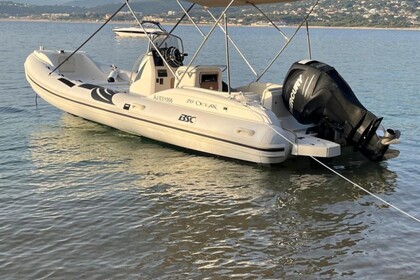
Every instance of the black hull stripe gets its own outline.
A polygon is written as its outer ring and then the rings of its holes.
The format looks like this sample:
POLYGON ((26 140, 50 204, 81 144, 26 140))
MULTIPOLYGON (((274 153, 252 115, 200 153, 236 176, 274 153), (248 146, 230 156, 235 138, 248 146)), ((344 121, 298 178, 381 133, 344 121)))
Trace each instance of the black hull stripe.
POLYGON ((246 145, 228 140, 223 139, 191 131, 184 129, 171 126, 144 119, 116 112, 102 108, 78 101, 62 96, 51 91, 42 86, 35 81, 28 75, 29 79, 35 84, 39 87, 53 95, 60 98, 82 105, 113 114, 133 119, 158 126, 160 126, 175 130, 182 131, 182 132, 199 136, 227 143, 264 152, 284 152, 286 148, 271 148, 267 149, 257 148, 252 146, 246 145))
POLYGON ((75 84, 68 80, 63 78, 59 78, 58 80, 62 82, 68 86, 71 87, 75 86, 75 84))
POLYGON ((114 32, 121 33, 136 34, 144 34, 146 33, 139 31, 141 32, 135 31, 116 31, 118 30, 114 31, 114 32))

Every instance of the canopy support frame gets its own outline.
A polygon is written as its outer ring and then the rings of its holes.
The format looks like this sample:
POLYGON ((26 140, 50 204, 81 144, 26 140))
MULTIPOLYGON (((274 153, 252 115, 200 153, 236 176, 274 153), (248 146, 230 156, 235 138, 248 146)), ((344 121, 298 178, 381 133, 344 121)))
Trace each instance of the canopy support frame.
POLYGON ((224 15, 225 33, 225 42, 226 54, 227 72, 227 78, 228 92, 230 96, 231 94, 231 73, 230 62, 229 43, 229 37, 230 39, 228 32, 228 16, 226 12, 224 15))
POLYGON ((230 3, 226 7, 217 20, 213 25, 210 31, 205 35, 203 40, 199 47, 194 54, 184 72, 181 76, 179 80, 177 80, 175 87, 178 88, 180 83, 185 76, 188 72, 198 55, 200 53, 207 41, 210 37, 223 18, 226 13, 236 0, 231 0, 230 3))
MULTIPOLYGON (((176 87, 177 87, 198 55, 201 51, 207 41, 212 34, 217 25, 223 32, 225 36, 225 40, 230 42, 235 48, 243 60, 247 65, 255 76, 255 81, 253 82, 258 82, 268 71, 278 59, 283 52, 287 48, 303 25, 306 23, 308 51, 309 58, 312 58, 311 48, 309 34, 308 18, 312 13, 315 8, 318 4, 319 0, 314 3, 309 11, 298 27, 296 29, 290 38, 283 32, 263 10, 253 3, 248 3, 256 9, 273 25, 275 29, 279 31, 285 40, 286 41, 279 51, 270 62, 266 68, 259 74, 255 70, 251 64, 243 53, 239 48, 234 41, 227 32, 227 28, 222 26, 220 22, 221 20, 226 14, 231 6, 234 4, 235 0, 230 1, 229 5, 227 5, 222 13, 218 19, 216 18, 208 8, 209 7, 204 7, 208 14, 211 16, 215 23, 207 34, 204 33, 195 21, 189 14, 189 12, 192 7, 187 11, 179 1, 180 0, 176 0, 178 4, 201 35, 204 38, 202 43, 196 51, 188 66, 187 65, 187 70, 177 82, 176 87)), ((230 72, 230 65, 227 65, 228 72, 230 72)), ((228 58, 228 54, 225 56, 228 58)))
POLYGON ((283 46, 275 56, 273 59, 257 78, 254 82, 258 82, 267 72, 277 60, 279 57, 292 41, 296 35, 303 25, 303 24, 307 23, 307 21, 309 17, 312 13, 320 0, 316 0, 315 4, 313 5, 305 17, 300 24, 296 29, 292 36, 290 38, 283 46))
POLYGON ((179 84, 179 79, 176 75, 172 68, 166 60, 161 52, 158 47, 153 40, 152 36, 148 33, 143 25, 136 15, 135 13, 127 1, 127 6, 130 11, 140 27, 141 27, 146 36, 149 41, 149 42, 155 49, 158 54, 162 59, 163 63, 167 66, 167 68, 175 78, 179 84))

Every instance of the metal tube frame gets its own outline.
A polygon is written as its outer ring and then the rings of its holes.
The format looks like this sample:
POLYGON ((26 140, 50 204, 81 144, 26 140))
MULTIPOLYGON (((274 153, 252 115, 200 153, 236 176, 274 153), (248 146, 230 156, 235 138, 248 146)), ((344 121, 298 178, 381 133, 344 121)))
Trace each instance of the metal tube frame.
POLYGON ((125 0, 125 3, 88 39, 62 63, 49 73, 50 75, 72 56, 98 32, 125 6, 127 6, 133 16, 148 38, 150 44, 154 47, 156 51, 177 81, 176 86, 177 87, 187 73, 192 64, 217 26, 219 26, 225 35, 226 43, 226 56, 228 76, 229 90, 230 92, 230 69, 229 46, 229 40, 256 77, 255 82, 258 82, 272 66, 290 43, 302 26, 306 23, 307 39, 309 59, 312 57, 310 40, 308 22, 308 18, 318 4, 319 0, 316 1, 306 16, 289 39, 262 10, 254 4, 250 4, 254 7, 282 34, 286 41, 284 45, 264 70, 258 75, 247 59, 228 34, 227 13, 230 7, 234 4, 235 0, 231 0, 217 20, 212 13, 205 6, 205 9, 213 19, 215 22, 210 31, 205 35, 204 33, 189 14, 190 10, 194 7, 194 3, 187 11, 184 7, 178 0, 176 0, 178 4, 184 12, 184 14, 168 34, 170 35, 185 17, 186 15, 204 38, 203 41, 193 56, 187 67, 186 71, 179 78, 175 73, 160 51, 158 47, 153 41, 152 37, 147 33, 145 28, 136 15, 129 3, 129 0, 125 0), (224 17, 225 21, 225 26, 224 28, 220 22, 224 17))
MULTIPOLYGON (((194 61, 208 39, 213 32, 217 25, 225 34, 226 40, 230 41, 235 48, 238 52, 241 57, 251 70, 256 77, 255 82, 257 82, 261 79, 277 60, 279 57, 288 46, 294 38, 299 30, 300 30, 304 23, 306 23, 307 33, 308 38, 307 39, 309 59, 312 57, 310 43, 308 22, 307 19, 312 13, 315 8, 318 4, 319 0, 316 0, 314 4, 311 8, 308 13, 297 28, 291 37, 289 39, 286 35, 271 19, 268 15, 257 6, 254 4, 250 4, 255 8, 279 31, 284 38, 286 42, 283 46, 264 70, 258 75, 248 60, 226 31, 227 28, 222 26, 220 22, 234 2, 236 0, 232 0, 222 13, 218 19, 212 14, 207 7, 204 7, 209 14, 215 22, 208 34, 206 36, 204 33, 178 0, 177 2, 181 8, 191 21, 198 31, 204 38, 202 43, 194 55, 187 67, 187 69, 182 76, 175 87, 178 87, 179 83, 188 71, 194 61)), ((228 72, 230 69, 230 65, 228 65, 228 72)), ((228 58, 228 55, 225 56, 228 58)))
POLYGON ((289 39, 283 31, 271 20, 271 18, 266 15, 259 7, 254 4, 251 4, 254 8, 258 10, 270 23, 281 33, 286 41, 290 40, 289 39))
POLYGON ((163 55, 160 51, 158 47, 154 42, 152 38, 147 32, 145 28, 138 18, 135 14, 131 7, 128 3, 128 0, 127 2, 127 6, 135 19, 140 27, 141 27, 148 39, 150 44, 154 47, 159 56, 162 58, 163 62, 167 67, 169 71, 170 71, 177 81, 179 84, 179 79, 176 75, 172 68, 166 60, 163 55))
POLYGON ((182 7, 182 9, 184 12, 183 16, 178 20, 178 21, 172 28, 169 32, 169 34, 173 34, 172 33, 184 19, 186 15, 187 16, 191 10, 195 5, 195 3, 194 3, 187 9, 189 10, 184 10, 186 9, 182 7))
POLYGON ((229 46, 229 42, 228 37, 229 39, 228 30, 228 17, 226 13, 224 14, 225 32, 225 41, 226 53, 227 71, 227 80, 228 90, 229 96, 231 93, 231 72, 230 65, 229 46))
MULTIPOLYGON (((316 1, 300 24, 296 29, 292 36, 289 39, 284 32, 255 4, 250 4, 255 8, 280 32, 286 41, 286 42, 259 76, 245 56, 229 35, 227 29, 227 12, 236 0, 231 0, 217 19, 205 6, 205 9, 215 22, 212 26, 209 32, 205 34, 194 20, 189 13, 195 4, 192 4, 188 10, 181 4, 179 0, 175 0, 183 11, 184 14, 174 27, 168 34, 172 33, 183 19, 184 19, 186 15, 204 39, 194 54, 183 74, 178 78, 170 66, 165 60, 163 55, 153 41, 150 35, 145 32, 148 39, 162 59, 165 64, 174 76, 176 80, 176 84, 175 87, 177 88, 182 80, 188 72, 195 60, 214 31, 217 26, 224 32, 226 40, 226 54, 228 77, 230 81, 230 75, 229 42, 235 47, 241 57, 251 70, 256 77, 255 82, 257 82, 261 79, 277 60, 279 57, 288 46, 294 38, 305 22, 306 24, 308 38, 307 39, 309 56, 311 59, 311 48, 310 44, 308 23, 307 19, 312 13, 315 8, 318 4, 319 0, 316 1), (220 23, 223 18, 225 18, 225 27, 220 23)), ((145 29, 126 0, 126 5, 130 10, 140 27, 145 31, 145 29)))
POLYGON ((49 73, 49 75, 50 75, 58 69, 65 63, 75 54, 87 43, 106 25, 107 24, 127 5, 128 5, 129 0, 125 0, 125 3, 116 11, 114 13, 111 17, 106 20, 106 22, 101 25, 99 29, 98 29, 86 40, 74 51, 64 60, 49 73))
POLYGON ((312 13, 315 8, 320 0, 316 0, 315 4, 313 5, 308 13, 302 21, 288 41, 287 41, 277 54, 269 64, 257 78, 254 82, 258 82, 265 74, 271 67, 276 61, 286 48, 291 42, 303 25, 307 20, 312 13))
POLYGON ((231 0, 231 1, 227 7, 223 11, 218 19, 212 27, 210 31, 209 31, 207 35, 205 35, 203 41, 193 56, 186 69, 180 78, 177 82, 175 87, 177 88, 179 85, 179 84, 187 73, 192 64, 195 60, 209 38, 214 31, 216 27, 223 18, 226 13, 235 1, 236 0, 231 0))
POLYGON ((311 40, 310 42, 309 26, 308 21, 306 21, 306 27, 307 35, 307 39, 308 51, 309 59, 312 59, 311 40))
MULTIPOLYGON (((235 48, 244 61, 248 66, 255 76, 258 76, 257 72, 255 70, 250 63, 243 53, 239 48, 234 41, 227 33, 221 24, 219 22, 219 25, 220 29, 224 32, 226 37, 228 38, 231 43, 235 48)), ((208 13, 213 19, 215 21, 217 20, 213 14, 207 8, 206 10, 208 13)))
MULTIPOLYGON (((178 4, 183 11, 186 16, 188 17, 191 22, 196 28, 198 30, 202 37, 205 37, 205 34, 204 33, 200 28, 195 22, 191 16, 190 17, 189 11, 185 10, 184 6, 178 1, 180 0, 176 0, 178 4)), ((195 5, 194 3, 193 5, 195 5)))

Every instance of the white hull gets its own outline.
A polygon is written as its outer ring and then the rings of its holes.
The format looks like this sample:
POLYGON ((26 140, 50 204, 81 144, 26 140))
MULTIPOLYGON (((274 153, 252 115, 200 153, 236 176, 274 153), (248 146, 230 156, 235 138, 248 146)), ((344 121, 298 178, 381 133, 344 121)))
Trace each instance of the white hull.
POLYGON ((305 154, 308 147, 316 147, 312 154, 318 156, 335 156, 340 154, 340 148, 337 144, 327 141, 320 142, 318 138, 306 136, 305 140, 311 143, 291 144, 295 139, 295 135, 283 130, 277 117, 270 111, 260 106, 253 106, 231 98, 224 92, 217 92, 205 89, 179 88, 166 90, 147 96, 129 93, 129 73, 120 69, 118 81, 110 84, 106 81, 111 68, 93 62, 83 53, 76 53, 70 66, 62 66, 60 74, 50 72, 61 57, 65 57, 70 54, 50 51, 35 51, 28 58, 25 64, 26 76, 33 89, 47 102, 64 111, 83 118, 134 134, 188 149, 225 157, 263 164, 272 164, 284 162, 291 154, 300 155, 299 152, 305 154), (79 63, 84 70, 77 71, 79 63), (204 100, 209 103, 204 107, 204 100))
POLYGON ((146 38, 148 33, 148 35, 152 35, 161 34, 163 31, 159 29, 151 28, 145 28, 146 32, 141 28, 139 27, 126 27, 122 28, 114 28, 113 31, 117 36, 122 37, 133 37, 146 38))

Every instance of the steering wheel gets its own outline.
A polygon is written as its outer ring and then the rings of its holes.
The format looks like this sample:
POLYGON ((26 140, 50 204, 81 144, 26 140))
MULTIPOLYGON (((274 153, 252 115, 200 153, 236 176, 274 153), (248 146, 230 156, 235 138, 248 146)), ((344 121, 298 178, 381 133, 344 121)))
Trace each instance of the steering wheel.
POLYGON ((178 48, 172 46, 165 50, 164 53, 165 60, 167 61, 170 66, 175 68, 179 67, 183 65, 184 56, 181 53, 178 48))

